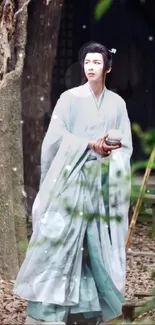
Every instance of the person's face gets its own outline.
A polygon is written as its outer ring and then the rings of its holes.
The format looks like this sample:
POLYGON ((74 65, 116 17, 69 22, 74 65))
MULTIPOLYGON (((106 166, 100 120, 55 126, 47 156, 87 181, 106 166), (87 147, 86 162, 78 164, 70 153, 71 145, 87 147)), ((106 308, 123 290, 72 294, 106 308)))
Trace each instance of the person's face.
POLYGON ((90 81, 103 81, 103 77, 104 73, 103 74, 104 68, 104 62, 103 57, 101 53, 87 53, 87 54, 84 61, 84 71, 85 75, 89 82, 90 81))

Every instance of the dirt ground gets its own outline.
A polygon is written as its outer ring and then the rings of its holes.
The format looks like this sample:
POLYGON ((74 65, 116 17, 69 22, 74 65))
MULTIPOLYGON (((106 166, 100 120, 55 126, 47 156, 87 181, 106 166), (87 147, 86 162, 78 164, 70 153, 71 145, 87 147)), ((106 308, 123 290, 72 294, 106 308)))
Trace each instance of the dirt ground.
MULTIPOLYGON (((142 251, 155 253, 155 240, 149 238, 148 233, 148 227, 145 225, 137 225, 132 241, 131 252, 127 254, 127 273, 126 292, 126 296, 129 300, 133 298, 134 292, 147 292, 154 286, 154 282, 153 277, 155 278, 155 256, 134 256, 130 253, 133 252, 142 251)), ((25 315, 26 303, 17 297, 12 293, 13 282, 6 282, 2 280, 0 282, 0 325, 20 325, 24 324, 25 320, 25 315)), ((149 314, 151 319, 155 319, 153 312, 149 314)))

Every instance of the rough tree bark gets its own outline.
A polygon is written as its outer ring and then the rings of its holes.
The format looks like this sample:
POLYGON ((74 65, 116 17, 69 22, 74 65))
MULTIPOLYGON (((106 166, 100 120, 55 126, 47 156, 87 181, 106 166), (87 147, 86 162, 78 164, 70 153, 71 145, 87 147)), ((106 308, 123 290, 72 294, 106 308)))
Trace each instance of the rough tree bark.
POLYGON ((0 2, 0 226, 0 276, 4 279, 14 279, 18 270, 18 268, 23 259, 25 251, 24 245, 26 240, 25 211, 25 203, 23 185, 23 161, 22 148, 21 111, 21 100, 20 91, 21 77, 23 69, 23 64, 25 53, 27 18, 27 9, 25 5, 25 0, 4 0, 0 2), (22 8, 18 15, 16 12, 22 8))
POLYGON ((31 2, 29 8, 28 33, 28 37, 26 49, 26 56, 23 75, 22 90, 23 116, 23 136, 24 144, 23 142, 24 154, 24 172, 25 188, 28 198, 28 212, 30 215, 33 201, 38 190, 40 174, 39 166, 40 162, 40 151, 41 145, 44 135, 44 115, 51 110, 51 94, 52 72, 54 61, 56 55, 58 38, 61 14, 61 10, 63 5, 63 0, 54 0, 50 1, 38 0, 37 1, 31 2))

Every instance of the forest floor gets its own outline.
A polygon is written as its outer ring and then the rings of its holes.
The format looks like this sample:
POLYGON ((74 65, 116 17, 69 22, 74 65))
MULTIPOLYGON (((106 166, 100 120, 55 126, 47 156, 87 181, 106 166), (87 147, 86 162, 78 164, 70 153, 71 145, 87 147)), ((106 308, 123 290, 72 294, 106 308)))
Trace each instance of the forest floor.
MULTIPOLYGON (((131 252, 127 254, 127 273, 126 292, 126 296, 129 300, 133 298, 135 292, 149 292, 154 285, 155 273, 155 256, 133 256, 131 253, 133 252, 142 251, 155 253, 155 240, 148 237, 148 226, 144 225, 137 224, 132 240, 131 252)), ((25 317, 26 303, 20 299, 12 293, 13 281, 8 282, 1 280, 0 283, 0 325, 23 325, 25 321, 25 317)), ((147 316, 151 319, 155 319, 155 312, 150 312, 147 316)))

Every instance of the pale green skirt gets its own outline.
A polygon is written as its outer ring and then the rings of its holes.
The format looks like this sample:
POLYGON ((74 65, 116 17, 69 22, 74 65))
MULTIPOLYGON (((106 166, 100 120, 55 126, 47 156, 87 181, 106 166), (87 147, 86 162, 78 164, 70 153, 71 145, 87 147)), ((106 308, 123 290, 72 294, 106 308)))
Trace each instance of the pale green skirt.
MULTIPOLYGON (((79 304, 75 306, 62 306, 39 302, 33 302, 29 301, 27 308, 27 316, 34 318, 38 320, 49 322, 66 322, 69 314, 77 314, 82 313, 85 318, 89 318, 100 317, 104 321, 108 321, 121 315, 122 315, 122 305, 125 301, 123 296, 116 288, 106 270, 99 252, 98 251, 98 246, 92 232, 89 223, 86 230, 84 247, 87 251, 88 258, 84 258, 83 260, 79 300, 79 304)), ((106 190, 104 200, 106 208, 106 214, 109 215, 108 206, 108 170, 106 171, 104 170, 102 182, 103 185, 106 190)), ((95 200, 93 204, 96 204, 95 200)))
POLYGON ((80 291, 79 304, 75 306, 67 307, 46 303, 38 302, 28 302, 27 311, 27 316, 40 320, 48 322, 58 322, 62 321, 66 322, 68 314, 74 314, 83 313, 85 318, 101 317, 104 321, 108 321, 121 315, 122 313, 122 304, 125 300, 122 294, 117 290, 107 272, 106 271, 98 253, 97 248, 93 235, 89 230, 89 224, 86 231, 87 240, 88 254, 89 258, 83 261, 81 281, 80 291))

